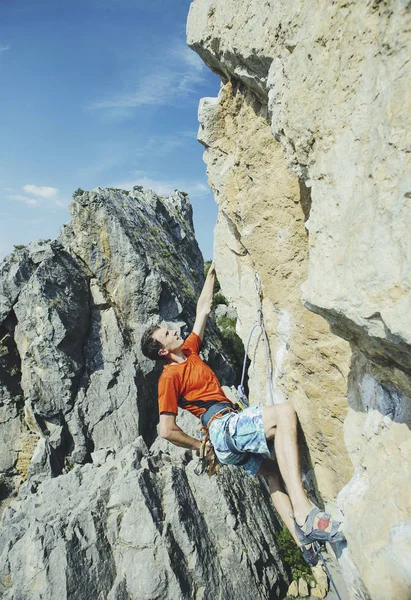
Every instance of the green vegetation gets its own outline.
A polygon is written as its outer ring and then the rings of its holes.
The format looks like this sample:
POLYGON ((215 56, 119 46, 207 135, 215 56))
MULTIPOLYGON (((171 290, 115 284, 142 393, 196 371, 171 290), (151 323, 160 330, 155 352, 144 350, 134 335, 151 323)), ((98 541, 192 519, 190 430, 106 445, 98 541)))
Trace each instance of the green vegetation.
POLYGON ((24 245, 14 245, 14 250, 21 250, 27 247, 24 245))
POLYGON ((65 458, 64 456, 64 468, 66 472, 67 472, 71 471, 74 467, 74 464, 71 457, 70 456, 66 456, 65 458))
MULTIPOLYGON (((228 306, 228 301, 225 296, 221 292, 221 287, 219 282, 216 277, 215 283, 213 301, 212 307, 213 309, 220 304, 224 304, 224 305, 228 306)), ((206 277, 212 262, 213 261, 209 260, 204 262, 204 276, 206 277)))
POLYGON ((241 339, 236 332, 236 319, 232 318, 227 315, 222 315, 217 322, 220 330, 222 341, 222 348, 229 358, 235 372, 237 380, 240 378, 243 363, 244 353, 244 347, 241 339))
POLYGON ((221 304, 228 306, 228 301, 224 295, 220 292, 218 292, 214 294, 213 299, 213 307, 215 307, 221 304))
POLYGON ((83 189, 79 188, 78 189, 74 191, 72 197, 74 198, 81 195, 85 193, 85 191, 83 189))
POLYGON ((117 191, 122 193, 126 195, 129 195, 130 191, 125 189, 109 187, 108 189, 112 191, 117 191))
POLYGON ((49 304, 49 308, 53 309, 54 308, 61 306, 63 303, 63 302, 62 298, 58 297, 51 300, 50 300, 49 304))
POLYGON ((15 377, 15 376, 19 375, 20 371, 20 369, 16 366, 14 365, 10 368, 9 373, 11 377, 15 377))
POLYGON ((303 578, 308 582, 312 581, 313 577, 310 567, 305 562, 300 551, 297 547, 290 533, 286 527, 282 527, 284 528, 278 533, 277 538, 279 549, 285 564, 290 573, 293 580, 298 580, 299 578, 303 578))

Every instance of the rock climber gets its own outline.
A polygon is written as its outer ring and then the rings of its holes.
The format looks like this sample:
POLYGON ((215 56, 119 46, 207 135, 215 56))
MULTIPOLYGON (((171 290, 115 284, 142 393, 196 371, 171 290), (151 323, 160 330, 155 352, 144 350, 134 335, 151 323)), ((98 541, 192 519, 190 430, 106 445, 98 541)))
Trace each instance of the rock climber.
POLYGON ((199 352, 207 319, 211 310, 216 270, 212 262, 197 304, 195 322, 192 332, 185 341, 174 331, 159 325, 152 326, 145 331, 141 341, 142 352, 145 356, 165 363, 158 385, 159 425, 160 436, 179 446, 200 452, 201 441, 185 433, 176 422, 179 407, 189 411, 201 420, 202 424, 207 427, 212 449, 221 464, 234 464, 245 470, 248 474, 266 477, 273 505, 296 542, 308 564, 315 566, 318 561, 316 542, 338 542, 344 539, 339 523, 313 505, 307 497, 302 482, 297 441, 297 416, 292 406, 288 404, 261 407, 253 406, 239 412, 223 391, 214 372, 200 359, 199 352), (275 449, 275 461, 269 448, 275 449))

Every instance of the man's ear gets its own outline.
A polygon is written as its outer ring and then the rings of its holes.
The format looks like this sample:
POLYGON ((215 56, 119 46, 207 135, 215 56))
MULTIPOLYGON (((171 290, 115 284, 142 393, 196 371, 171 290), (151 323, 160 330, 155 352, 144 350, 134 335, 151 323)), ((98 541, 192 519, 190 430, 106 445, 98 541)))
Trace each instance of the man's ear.
POLYGON ((163 349, 163 348, 159 350, 158 353, 159 356, 165 357, 169 355, 169 350, 163 349))

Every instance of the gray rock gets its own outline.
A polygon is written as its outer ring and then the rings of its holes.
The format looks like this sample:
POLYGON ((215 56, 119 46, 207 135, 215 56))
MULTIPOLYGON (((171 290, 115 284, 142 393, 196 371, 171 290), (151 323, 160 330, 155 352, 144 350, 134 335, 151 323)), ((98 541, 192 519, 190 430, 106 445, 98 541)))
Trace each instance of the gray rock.
MULTIPOLYGON (((3 265, 0 361, 4 368, 0 378, 0 434, 3 442, 0 464, 6 474, 15 473, 14 490, 24 478, 16 500, 4 508, 0 539, 0 595, 8 600, 78 598, 118 600, 216 598, 224 599, 273 598, 285 591, 288 583, 276 546, 275 531, 278 527, 265 487, 230 468, 213 479, 196 477, 191 452, 172 446, 157 436, 156 386, 160 368, 140 354, 140 336, 149 323, 161 322, 188 334, 193 324, 197 297, 203 283, 203 260, 194 236, 191 205, 184 194, 176 191, 168 199, 136 187, 131 194, 98 188, 75 198, 71 206, 73 221, 64 227, 58 240, 46 245, 33 245, 8 257, 3 265), (24 435, 38 443, 28 454, 24 435), (19 465, 24 447, 26 463, 31 458, 25 473, 19 465)), ((224 353, 217 325, 210 318, 203 353, 225 384, 233 384, 233 369, 224 353)), ((198 421, 187 413, 178 419, 186 431, 198 437, 198 421)))
POLYGON ((32 242, 26 247, 20 250, 16 250, 5 258, 0 265, 0 323, 6 318, 13 306, 20 292, 40 263, 46 258, 52 254, 50 247, 50 242, 41 240, 36 242, 32 242))
POLYGON ((247 600, 251 597, 262 599, 280 597, 287 587, 287 578, 281 566, 275 539, 275 531, 278 526, 263 486, 232 468, 227 468, 212 479, 194 476, 192 459, 172 457, 161 450, 148 451, 141 437, 116 454, 109 452, 98 464, 75 467, 70 473, 41 483, 34 493, 28 493, 5 511, 0 536, 2 596, 6 599, 75 598, 103 598, 135 600, 161 598, 176 600, 196 598, 210 598, 247 600))
MULTIPOLYGON (((121 191, 96 189, 75 197, 71 206, 73 221, 64 227, 58 241, 33 243, 7 257, 1 266, 0 289, 0 314, 4 316, 0 327, 1 363, 5 366, 0 378, 0 434, 5 448, 1 459, 4 471, 15 473, 23 425, 23 403, 32 415, 46 441, 39 446, 30 473, 38 482, 49 475, 63 472, 65 458, 80 463, 90 460, 91 453, 107 447, 118 449, 133 441, 140 432, 149 444, 154 440, 157 415, 155 387, 160 369, 140 354, 139 341, 143 330, 152 322, 162 322, 188 333, 194 322, 196 301, 203 282, 203 260, 194 235, 191 204, 184 193, 176 191, 168 198, 161 197, 151 190, 135 189, 129 195, 121 191)), ((233 371, 222 350, 218 329, 211 319, 204 354, 225 384, 233 384, 233 371)))

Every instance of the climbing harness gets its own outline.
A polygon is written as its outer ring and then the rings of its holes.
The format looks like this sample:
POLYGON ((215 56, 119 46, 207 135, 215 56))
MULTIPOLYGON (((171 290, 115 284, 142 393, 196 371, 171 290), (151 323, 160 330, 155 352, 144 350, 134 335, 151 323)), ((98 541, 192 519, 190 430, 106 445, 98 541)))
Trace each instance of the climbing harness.
POLYGON ((246 407, 249 406, 249 402, 245 394, 244 385, 248 353, 250 345, 254 332, 258 329, 260 330, 260 336, 262 333, 265 349, 266 371, 271 405, 274 404, 274 396, 272 378, 272 372, 270 364, 270 353, 268 339, 264 324, 262 306, 261 280, 258 273, 256 271, 254 277, 257 295, 257 321, 252 328, 249 335, 244 355, 241 382, 237 389, 239 398, 238 402, 246 407))
POLYGON ((231 412, 238 412, 237 405, 227 402, 216 402, 204 413, 200 417, 202 424, 201 430, 202 438, 201 447, 199 453, 199 459, 194 471, 195 475, 200 475, 205 472, 210 476, 214 475, 219 470, 220 466, 211 443, 209 441, 209 427, 213 421, 231 412))

